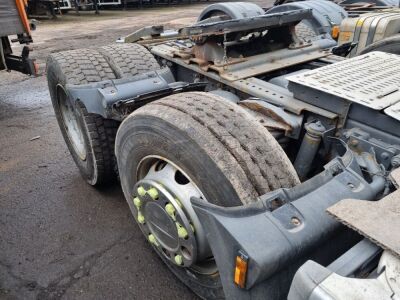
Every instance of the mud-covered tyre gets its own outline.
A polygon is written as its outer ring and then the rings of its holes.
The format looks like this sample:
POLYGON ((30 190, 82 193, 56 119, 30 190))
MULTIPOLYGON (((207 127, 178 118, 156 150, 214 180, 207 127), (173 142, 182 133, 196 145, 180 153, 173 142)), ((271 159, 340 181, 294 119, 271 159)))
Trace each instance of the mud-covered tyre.
MULTIPOLYGON (((163 237, 152 231, 151 226, 158 221, 152 219, 149 208, 164 200, 163 189, 172 193, 181 183, 185 186, 190 185, 197 187, 208 202, 223 206, 236 206, 256 201, 257 197, 269 191, 282 187, 292 187, 300 182, 288 158, 278 143, 266 129, 256 122, 243 109, 219 96, 200 92, 191 92, 170 96, 151 103, 137 110, 124 120, 118 131, 116 141, 116 154, 122 188, 131 210, 142 231, 152 243, 156 251, 176 276, 202 298, 213 299, 224 298, 218 270, 214 269, 200 268, 207 262, 208 267, 212 266, 209 261, 197 261, 188 267, 183 267, 180 261, 173 260, 174 252, 164 248, 163 237), (173 170, 177 170, 174 177, 169 180, 154 182, 156 189, 150 193, 149 176, 151 171, 156 178, 160 161, 171 165, 173 170), (154 159, 155 167, 149 167, 148 173, 142 171, 143 162, 150 157, 154 159), (149 189, 147 194, 157 200, 153 201, 147 196, 144 187, 149 189), (184 173, 185 180, 180 179, 184 173)), ((190 200, 172 196, 172 203, 178 198, 182 208, 181 213, 189 215, 192 220, 190 200)), ((199 250, 203 246, 200 242, 201 226, 193 222, 193 238, 199 250)), ((179 255, 180 241, 177 237, 178 244, 175 256, 179 255)), ((158 215, 166 213, 162 209, 163 203, 158 215)), ((175 202, 175 209, 180 211, 175 202)))
POLYGON ((139 44, 133 43, 115 43, 99 48, 99 50, 106 59, 111 67, 118 78, 123 78, 132 76, 150 71, 154 71, 160 69, 160 66, 157 61, 151 53, 143 46, 139 44))
POLYGON ((89 184, 94 185, 99 185, 105 183, 113 182, 116 177, 116 164, 114 152, 115 137, 119 123, 113 120, 105 119, 98 115, 88 113, 82 103, 78 102, 73 104, 67 99, 65 89, 66 84, 73 84, 78 85, 116 78, 114 73, 105 59, 97 50, 91 49, 80 49, 52 54, 48 57, 47 64, 47 77, 50 94, 56 117, 65 141, 74 160, 82 175, 89 184))
POLYGON ((395 54, 400 55, 400 34, 399 34, 392 36, 379 41, 375 42, 371 44, 365 48, 360 52, 360 55, 368 53, 374 51, 378 51, 395 54))

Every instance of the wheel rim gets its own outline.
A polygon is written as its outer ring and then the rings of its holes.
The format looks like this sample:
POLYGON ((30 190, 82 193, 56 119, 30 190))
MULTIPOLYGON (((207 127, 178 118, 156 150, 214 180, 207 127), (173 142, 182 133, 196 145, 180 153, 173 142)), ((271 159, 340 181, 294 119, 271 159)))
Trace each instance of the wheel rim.
POLYGON ((66 132, 71 145, 72 145, 79 158, 84 161, 86 158, 87 153, 84 141, 83 132, 79 124, 75 114, 71 103, 67 99, 67 95, 65 89, 61 85, 57 85, 57 98, 61 113, 64 128, 66 132))
POLYGON ((197 197, 206 200, 199 188, 183 170, 167 159, 159 156, 147 156, 141 160, 137 168, 136 181, 133 194, 133 201, 136 219, 141 229, 156 251, 176 266, 188 268, 198 274, 210 275, 216 273, 217 269, 204 231, 190 203, 190 197, 197 197))

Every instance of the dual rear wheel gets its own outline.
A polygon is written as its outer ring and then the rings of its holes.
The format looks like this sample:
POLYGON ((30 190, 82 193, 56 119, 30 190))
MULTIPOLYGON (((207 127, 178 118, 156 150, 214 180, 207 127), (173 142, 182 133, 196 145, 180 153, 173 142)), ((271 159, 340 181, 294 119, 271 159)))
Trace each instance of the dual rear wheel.
POLYGON ((83 177, 89 184, 97 186, 114 182, 117 176, 116 162, 114 152, 115 136, 120 123, 114 120, 106 119, 99 115, 88 113, 84 105, 79 101, 71 102, 66 92, 66 84, 79 85, 133 76, 142 73, 159 69, 160 67, 155 59, 147 49, 137 44, 116 44, 102 47, 97 50, 93 49, 80 49, 51 54, 47 61, 47 77, 50 94, 53 106, 62 134, 71 154, 83 177))
POLYGON ((123 191, 133 215, 145 237, 174 274, 202 298, 217 299, 223 296, 218 270, 205 232, 191 205, 190 199, 194 197, 225 207, 251 203, 264 193, 283 187, 291 187, 299 182, 293 167, 281 147, 268 131, 258 123, 241 107, 213 94, 197 92, 177 94, 148 104, 136 110, 121 123, 87 112, 81 102, 71 103, 66 92, 66 84, 80 84, 130 76, 159 68, 155 59, 144 47, 133 44, 106 46, 98 51, 89 49, 68 51, 50 56, 47 67, 49 88, 54 108, 61 131, 72 155, 84 178, 92 185, 111 182, 118 171, 123 191))

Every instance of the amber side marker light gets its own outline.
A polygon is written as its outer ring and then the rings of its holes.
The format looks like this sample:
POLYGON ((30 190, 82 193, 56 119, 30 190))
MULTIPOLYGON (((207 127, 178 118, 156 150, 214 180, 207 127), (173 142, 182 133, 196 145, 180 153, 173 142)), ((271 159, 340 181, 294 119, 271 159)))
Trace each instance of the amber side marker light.
POLYGON ((247 271, 248 269, 248 256, 241 251, 239 251, 235 261, 234 284, 235 283, 238 287, 243 288, 245 288, 247 271))
POLYGON ((336 25, 332 27, 331 31, 331 35, 333 39, 337 39, 339 37, 340 31, 340 27, 336 25))

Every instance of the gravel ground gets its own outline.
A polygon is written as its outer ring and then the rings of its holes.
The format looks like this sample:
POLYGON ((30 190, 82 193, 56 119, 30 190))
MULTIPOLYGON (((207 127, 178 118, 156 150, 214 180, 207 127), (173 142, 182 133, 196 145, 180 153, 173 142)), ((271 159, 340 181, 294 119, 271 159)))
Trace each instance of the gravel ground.
MULTIPOLYGON (((134 222, 119 186, 100 189, 92 188, 82 180, 62 138, 51 105, 45 76, 33 78, 17 73, 0 72, 0 299, 192 299, 197 298, 170 273, 150 247, 134 222)), ((41 21, 33 35, 34 41, 32 55, 37 58, 43 72, 46 58, 49 53, 63 50, 104 45, 143 26, 154 24, 154 20, 170 27, 176 27, 193 22, 204 5, 194 5, 169 8, 148 9, 139 11, 103 11, 99 17, 90 12, 77 16, 73 13, 53 21, 41 21)), ((265 6, 269 3, 258 2, 265 6)))

